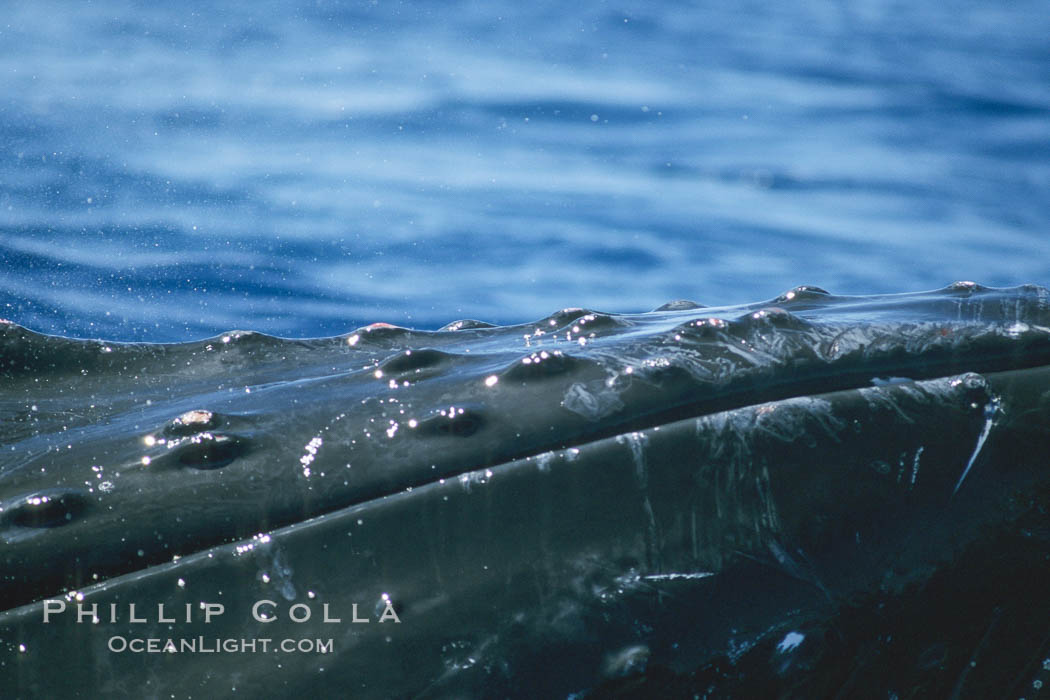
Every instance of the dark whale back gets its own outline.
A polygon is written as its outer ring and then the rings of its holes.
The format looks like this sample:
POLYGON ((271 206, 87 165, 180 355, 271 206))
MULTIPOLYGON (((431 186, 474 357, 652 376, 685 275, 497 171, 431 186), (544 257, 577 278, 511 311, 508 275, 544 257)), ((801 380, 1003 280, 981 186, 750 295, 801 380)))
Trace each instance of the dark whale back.
MULTIPOLYGON (((41 645, 34 626, 45 598, 374 601, 397 587, 407 649, 428 639, 509 664, 503 675, 470 670, 443 651, 403 677, 403 685, 370 685, 360 695, 484 693, 552 670, 549 691, 566 692, 615 676, 651 653, 681 667, 705 663, 735 629, 761 629, 785 611, 835 604, 857 593, 920 581, 943 556, 979 538, 1032 484, 1046 483, 1037 455, 1047 444, 1050 295, 1041 287, 991 289, 961 282, 935 292, 850 298, 802 286, 768 302, 716 308, 691 304, 627 315, 566 308, 533 324, 499 327, 459 321, 437 332, 376 325, 328 339, 287 340, 239 330, 198 342, 153 346, 44 336, 7 322, 0 328, 0 627, 41 645), (597 618, 609 644, 584 655, 591 670, 577 676, 537 650, 557 626, 547 605, 556 599, 587 629, 597 618), (650 593, 721 602, 689 632, 652 606, 650 593), (769 606, 735 599, 748 581, 782 578, 769 606), (640 629, 600 616, 605 595, 623 615, 648 622, 644 654, 632 641, 640 629), (480 612, 479 596, 495 596, 503 612, 480 612), (474 625, 451 617, 453 608, 480 616, 474 625)), ((286 689, 328 687, 312 662, 282 678, 286 689)), ((587 633, 561 629, 565 660, 580 654, 587 633)), ((62 643, 99 649, 101 637, 80 626, 62 643)), ((371 645, 359 663, 387 669, 393 661, 371 645)), ((223 631, 243 637, 243 614, 223 631)), ((362 668, 344 657, 340 678, 362 668)), ((52 682, 33 671, 33 689, 52 682)))

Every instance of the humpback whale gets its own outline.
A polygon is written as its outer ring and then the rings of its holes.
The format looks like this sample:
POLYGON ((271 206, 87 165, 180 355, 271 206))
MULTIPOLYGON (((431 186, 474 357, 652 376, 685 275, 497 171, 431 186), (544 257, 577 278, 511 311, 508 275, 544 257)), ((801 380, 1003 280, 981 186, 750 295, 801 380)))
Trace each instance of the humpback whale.
MULTIPOLYGON (((834 664, 834 640, 850 639, 850 616, 914 600, 965 562, 994 560, 993 540, 1046 543, 1050 439, 1050 292, 1034 285, 1000 290, 963 281, 932 292, 848 297, 803 285, 769 301, 720 308, 679 301, 649 313, 619 314, 567 308, 534 323, 501 327, 466 319, 429 332, 376 324, 337 337, 293 340, 244 331, 178 344, 123 343, 44 336, 7 321, 0 332, 0 681, 18 697, 224 697, 337 691, 351 697, 643 697, 766 691, 771 695, 857 693, 890 641, 860 659, 834 664)), ((1012 611, 1007 601, 976 622, 986 633, 962 654, 949 640, 932 641, 905 670, 878 675, 878 693, 941 690, 958 695, 1037 680, 1048 639, 1022 643, 1029 652, 1005 665, 977 663, 1012 611)), ((993 586, 1014 569, 975 565, 993 586)), ((1032 554, 1022 563, 1037 581, 1048 565, 1032 554)))

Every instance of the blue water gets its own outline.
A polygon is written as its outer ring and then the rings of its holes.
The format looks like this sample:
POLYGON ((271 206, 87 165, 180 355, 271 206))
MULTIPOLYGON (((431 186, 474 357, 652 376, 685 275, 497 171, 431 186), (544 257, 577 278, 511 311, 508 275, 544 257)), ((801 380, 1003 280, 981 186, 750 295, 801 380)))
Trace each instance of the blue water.
POLYGON ((996 286, 1050 282, 1050 17, 1044 0, 996 3, 867 1, 846 3, 508 2, 180 2, 33 2, 6 2, 0 29, 0 315, 36 330, 72 336, 161 341, 193 339, 240 327, 289 336, 330 335, 376 320, 428 329, 465 316, 503 324, 531 320, 568 305, 620 312, 647 310, 677 297, 721 305, 768 298, 803 282, 845 295, 931 289, 961 278, 996 286))

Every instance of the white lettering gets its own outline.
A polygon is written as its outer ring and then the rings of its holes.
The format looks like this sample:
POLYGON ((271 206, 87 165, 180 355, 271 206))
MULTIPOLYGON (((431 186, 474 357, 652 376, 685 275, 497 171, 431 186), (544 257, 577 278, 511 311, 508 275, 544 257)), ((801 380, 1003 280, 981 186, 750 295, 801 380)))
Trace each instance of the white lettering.
POLYGON ((265 623, 273 622, 276 618, 274 615, 268 615, 264 616, 260 611, 261 606, 265 604, 272 606, 276 605, 273 601, 265 599, 256 602, 252 608, 252 615, 255 620, 265 623))
POLYGON ((215 603, 208 603, 202 602, 201 606, 205 613, 205 624, 210 623, 213 616, 223 615, 225 609, 223 604, 215 603))
POLYGON ((43 623, 50 623, 49 616, 52 614, 60 614, 64 612, 66 608, 65 602, 60 600, 50 600, 45 600, 43 614, 43 623))

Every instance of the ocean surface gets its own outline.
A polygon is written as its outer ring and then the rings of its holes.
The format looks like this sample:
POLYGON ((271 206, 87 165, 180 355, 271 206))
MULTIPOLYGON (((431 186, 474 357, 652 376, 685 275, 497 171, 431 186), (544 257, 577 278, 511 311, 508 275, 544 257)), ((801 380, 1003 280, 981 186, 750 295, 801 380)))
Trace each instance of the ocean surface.
POLYGON ((33 2, 5 2, 0 31, 0 317, 49 334, 117 340, 186 341, 240 328, 291 337, 332 336, 375 321, 431 330, 460 317, 504 324, 535 320, 568 305, 615 312, 646 311, 678 297, 719 306, 772 298, 797 284, 817 285, 839 295, 930 290, 963 278, 994 286, 1050 282, 1050 17, 1045 1, 908 3, 889 1, 769 3, 592 2, 266 2, 33 2))

